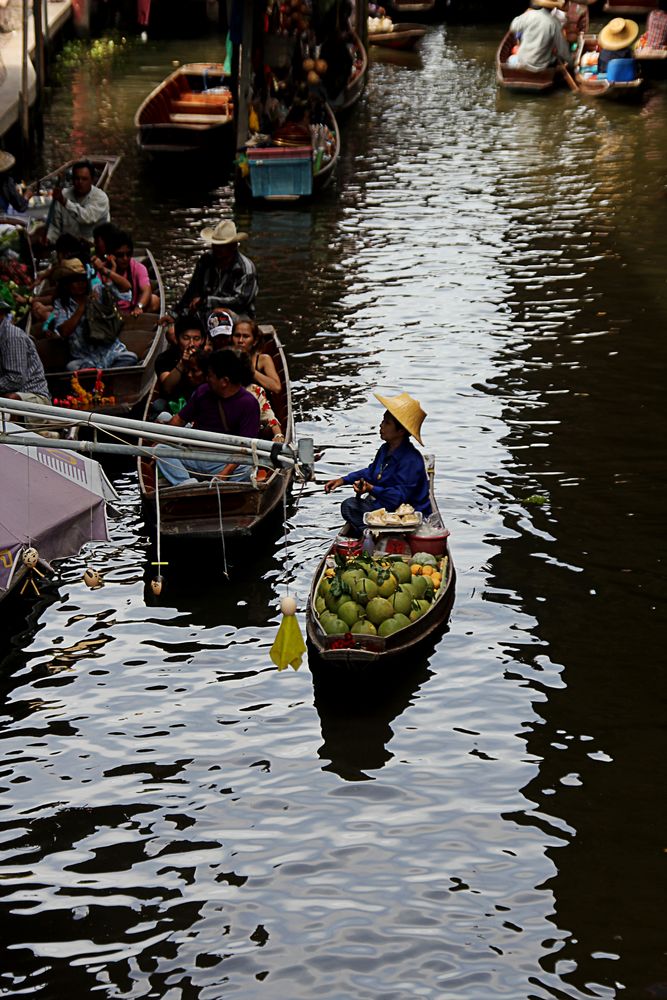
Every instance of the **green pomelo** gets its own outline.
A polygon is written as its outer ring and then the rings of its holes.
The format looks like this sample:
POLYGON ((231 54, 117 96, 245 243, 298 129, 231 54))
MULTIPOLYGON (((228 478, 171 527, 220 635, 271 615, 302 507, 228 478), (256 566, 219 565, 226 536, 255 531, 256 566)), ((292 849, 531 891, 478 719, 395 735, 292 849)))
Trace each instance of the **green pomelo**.
MULTIPOLYGON (((416 598, 416 596, 412 582, 410 582, 405 584, 401 584, 399 588, 400 592, 405 593, 409 596, 411 601, 416 598)), ((411 581, 415 579, 414 577, 411 577, 411 581)))
POLYGON ((378 587, 379 596, 386 598, 389 598, 397 589, 398 584, 396 578, 390 574, 378 587))
POLYGON ((373 623, 365 619, 363 619, 356 622, 351 629, 351 633, 354 634, 377 635, 377 631, 373 623))
POLYGON ((413 608, 409 616, 410 622, 414 622, 423 616, 424 613, 422 609, 418 607, 419 608, 413 608))
POLYGON ((329 589, 325 596, 325 603, 328 610, 332 612, 336 612, 337 606, 339 600, 339 596, 335 596, 329 589))
POLYGON ((357 602, 363 606, 378 595, 378 589, 377 584, 368 578, 362 577, 353 585, 353 595, 357 602))
POLYGON ((386 620, 379 626, 378 633, 383 638, 390 636, 401 629, 401 624, 397 621, 395 617, 393 617, 386 620))
POLYGON ((397 613, 393 616, 393 620, 399 623, 401 628, 407 627, 411 624, 410 620, 407 614, 397 613))
POLYGON ((422 600, 417 600, 417 604, 422 613, 423 614, 427 612, 430 608, 430 603, 426 599, 422 600))
POLYGON ((420 599, 424 597, 426 591, 429 587, 428 578, 423 576, 414 576, 411 584, 416 599, 420 599))
POLYGON ((326 604, 324 598, 321 596, 317 596, 315 602, 315 608, 318 615, 321 615, 324 610, 325 612, 326 604))
POLYGON ((345 622, 348 626, 352 626, 360 618, 363 613, 363 608, 358 604, 351 600, 347 600, 338 607, 338 617, 345 622))
POLYGON ((348 585, 351 589, 357 579, 361 578, 365 575, 362 570, 356 568, 345 570, 342 575, 342 581, 348 585))
POLYGON ((369 601, 366 609, 366 613, 368 617, 376 626, 387 619, 393 616, 394 612, 393 606, 387 599, 380 597, 376 597, 369 601))
POLYGON ((332 618, 327 620, 326 623, 322 623, 324 630, 327 635, 333 635, 344 634, 349 631, 348 625, 343 621, 334 615, 332 618))
POLYGON ((399 584, 406 583, 410 583, 411 579, 411 573, 410 566, 405 562, 401 560, 397 560, 392 564, 391 571, 395 577, 399 584))
POLYGON ((408 615, 411 608, 413 598, 407 593, 401 590, 399 590, 392 596, 391 601, 395 611, 403 614, 404 615, 408 615))
POLYGON ((318 595, 319 595, 325 598, 331 587, 331 580, 325 577, 321 581, 318 588, 318 595))
POLYGON ((320 622, 324 628, 325 621, 330 620, 338 616, 327 610, 322 611, 319 615, 320 622))

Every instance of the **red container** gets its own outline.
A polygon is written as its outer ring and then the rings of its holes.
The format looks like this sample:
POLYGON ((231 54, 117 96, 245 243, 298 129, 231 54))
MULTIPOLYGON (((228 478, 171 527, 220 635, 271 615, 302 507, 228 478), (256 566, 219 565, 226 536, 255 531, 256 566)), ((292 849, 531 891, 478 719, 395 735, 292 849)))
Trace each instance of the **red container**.
POLYGON ((446 528, 442 533, 427 535, 419 535, 413 534, 408 537, 410 548, 413 556, 419 552, 427 552, 437 557, 445 554, 447 539, 451 533, 446 528))
POLYGON ((357 539, 346 536, 337 536, 335 543, 335 549, 336 553, 342 556, 357 556, 361 554, 363 543, 361 539, 357 539))

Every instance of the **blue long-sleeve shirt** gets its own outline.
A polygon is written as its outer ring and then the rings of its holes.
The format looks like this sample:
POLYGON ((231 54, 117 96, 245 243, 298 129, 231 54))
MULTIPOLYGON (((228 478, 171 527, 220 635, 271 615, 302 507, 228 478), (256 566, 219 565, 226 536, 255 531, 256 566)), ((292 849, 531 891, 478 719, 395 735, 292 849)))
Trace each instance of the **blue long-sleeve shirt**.
POLYGON ((362 479, 373 485, 372 495, 387 511, 393 511, 403 503, 408 503, 427 516, 432 510, 429 495, 429 486, 423 457, 407 438, 400 446, 390 453, 386 443, 381 446, 371 464, 366 468, 350 473, 343 477, 343 482, 349 484, 362 479))

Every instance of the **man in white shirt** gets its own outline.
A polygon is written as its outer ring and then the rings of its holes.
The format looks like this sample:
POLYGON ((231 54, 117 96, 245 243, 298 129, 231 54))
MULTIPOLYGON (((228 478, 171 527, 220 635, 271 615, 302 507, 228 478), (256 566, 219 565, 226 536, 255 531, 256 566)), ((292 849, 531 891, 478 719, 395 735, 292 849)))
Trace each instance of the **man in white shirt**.
POLYGON ((531 0, 531 7, 511 22, 510 29, 515 35, 520 35, 519 50, 507 60, 509 65, 520 67, 535 71, 541 71, 561 60, 567 63, 572 63, 572 55, 558 19, 552 16, 552 11, 564 8, 564 0, 531 0))
POLYGON ((74 164, 72 168, 72 185, 63 189, 56 187, 53 191, 53 202, 47 232, 47 240, 51 245, 65 232, 75 236, 88 242, 92 242, 93 229, 101 223, 110 221, 109 199, 104 192, 93 184, 93 167, 89 161, 83 160, 74 164))

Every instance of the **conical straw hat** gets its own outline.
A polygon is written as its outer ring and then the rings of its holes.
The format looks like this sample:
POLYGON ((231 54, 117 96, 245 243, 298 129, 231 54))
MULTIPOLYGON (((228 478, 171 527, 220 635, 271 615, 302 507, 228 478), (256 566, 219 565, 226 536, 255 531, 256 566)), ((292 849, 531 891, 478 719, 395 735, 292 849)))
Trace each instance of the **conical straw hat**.
POLYGON ((639 34, 639 27, 636 21, 619 17, 613 19, 600 30, 598 37, 598 42, 601 48, 614 51, 628 47, 635 42, 639 34))
POLYGON ((426 415, 419 402, 411 397, 406 391, 394 397, 384 397, 376 393, 374 395, 386 408, 393 417, 415 437, 419 444, 424 445, 419 432, 426 415))

